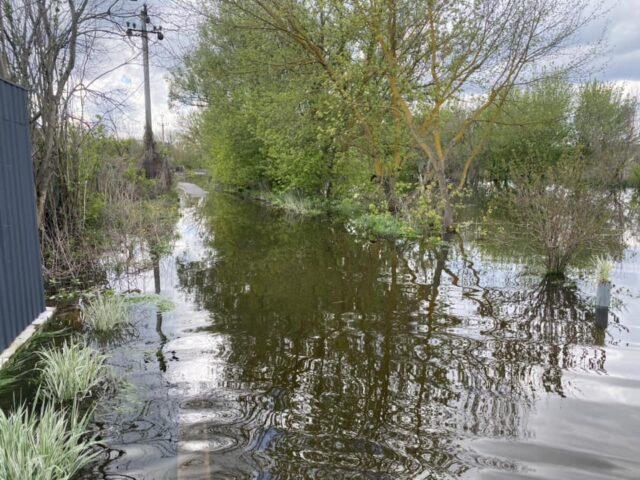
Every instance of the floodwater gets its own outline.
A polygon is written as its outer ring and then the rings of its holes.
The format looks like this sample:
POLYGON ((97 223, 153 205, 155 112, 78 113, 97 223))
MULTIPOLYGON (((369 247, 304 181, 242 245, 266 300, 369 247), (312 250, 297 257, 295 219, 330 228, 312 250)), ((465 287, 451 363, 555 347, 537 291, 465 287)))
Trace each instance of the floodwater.
POLYGON ((175 309, 161 314, 151 305, 135 307, 135 334, 109 347, 114 368, 128 384, 99 404, 94 426, 107 450, 81 478, 92 479, 640 479, 640 263, 632 247, 614 273, 614 310, 605 333, 594 326, 591 301, 595 288, 588 279, 577 279, 577 288, 554 285, 527 271, 521 260, 495 259, 472 241, 453 242, 448 249, 431 250, 414 243, 372 241, 352 235, 344 226, 326 221, 294 218, 230 196, 213 193, 198 207, 184 205, 177 229, 181 235, 173 254, 147 273, 113 282, 121 290, 159 291, 175 303, 175 309))

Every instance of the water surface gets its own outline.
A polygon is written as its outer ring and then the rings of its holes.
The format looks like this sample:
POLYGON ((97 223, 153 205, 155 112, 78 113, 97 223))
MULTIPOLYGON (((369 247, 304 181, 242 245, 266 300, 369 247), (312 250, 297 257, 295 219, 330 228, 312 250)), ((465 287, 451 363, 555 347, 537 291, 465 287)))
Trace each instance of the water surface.
POLYGON ((296 219, 229 196, 213 193, 200 208, 185 206, 177 228, 181 236, 173 255, 163 260, 155 271, 113 282, 121 289, 158 290, 177 304, 174 310, 160 314, 151 306, 136 306, 134 336, 111 347, 113 365, 129 385, 99 405, 95 426, 108 450, 83 478, 127 479, 640 479, 640 268, 633 247, 614 275, 616 310, 606 333, 594 328, 591 300, 595 286, 581 279, 576 288, 559 286, 530 273, 518 260, 496 260, 471 241, 457 241, 435 252, 415 243, 372 241, 354 236, 343 226, 329 221, 296 219))

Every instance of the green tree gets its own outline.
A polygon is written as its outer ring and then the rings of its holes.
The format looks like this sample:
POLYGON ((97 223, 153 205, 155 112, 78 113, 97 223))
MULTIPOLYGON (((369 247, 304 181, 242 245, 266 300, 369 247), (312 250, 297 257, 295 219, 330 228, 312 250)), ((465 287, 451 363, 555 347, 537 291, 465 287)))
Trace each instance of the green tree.
POLYGON ((499 185, 505 185, 512 179, 515 171, 518 176, 526 172, 534 173, 558 163, 570 142, 573 90, 567 79, 553 77, 536 83, 524 89, 513 89, 498 115, 491 125, 491 133, 478 163, 478 168, 482 177, 499 185))
POLYGON ((636 124, 638 103, 636 98, 625 94, 622 87, 597 81, 591 81, 581 86, 578 93, 577 105, 573 117, 573 124, 575 132, 575 141, 582 149, 587 160, 591 181, 600 183, 606 186, 620 184, 637 155, 638 129, 636 124))

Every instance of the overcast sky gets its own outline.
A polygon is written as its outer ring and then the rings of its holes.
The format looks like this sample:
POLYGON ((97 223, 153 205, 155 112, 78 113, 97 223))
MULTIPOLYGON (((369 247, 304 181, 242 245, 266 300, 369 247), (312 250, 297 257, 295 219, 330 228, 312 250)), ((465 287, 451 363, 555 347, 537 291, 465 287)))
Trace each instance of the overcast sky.
MULTIPOLYGON (((144 125, 144 98, 141 38, 125 38, 126 18, 118 22, 121 26, 121 35, 107 40, 105 48, 93 56, 100 63, 93 63, 91 68, 94 75, 109 69, 109 73, 101 76, 90 87, 96 91, 107 92, 122 104, 116 110, 109 102, 89 107, 88 114, 105 114, 120 136, 142 136, 144 125)), ((161 139, 163 122, 167 136, 180 128, 180 119, 185 110, 168 108, 168 80, 170 71, 188 50, 195 40, 198 20, 186 14, 183 9, 176 7, 180 2, 189 0, 147 0, 151 25, 163 26, 164 40, 160 42, 150 34, 150 70, 153 128, 156 139, 161 139)), ((138 13, 142 7, 142 2, 133 0, 121 0, 120 8, 134 9, 138 13)), ((130 23, 135 22, 140 28, 140 21, 131 9, 130 23)))
POLYGON ((600 61, 603 70, 596 76, 602 79, 610 81, 623 82, 632 90, 637 92, 640 85, 640 0, 605 0, 604 4, 609 10, 603 17, 588 28, 584 35, 587 40, 597 38, 605 28, 605 39, 608 50, 600 61))
MULTIPOLYGON (((623 84, 631 94, 640 95, 640 0, 603 0, 608 12, 579 35, 577 42, 590 42, 600 37, 605 31, 606 52, 602 58, 596 60, 596 69, 594 75, 598 78, 623 84)), ((162 44, 154 43, 151 47, 152 57, 151 80, 154 132, 157 138, 161 138, 161 122, 164 121, 166 132, 180 129, 180 115, 184 112, 170 110, 168 103, 168 74, 171 67, 195 39, 197 19, 184 14, 182 10, 166 0, 147 0, 153 24, 162 24, 165 30, 165 38, 162 44)), ((115 114, 115 121, 119 132, 123 135, 142 136, 144 120, 144 102, 142 66, 139 58, 132 63, 116 70, 96 83, 96 89, 117 90, 127 101, 127 108, 115 114)), ((113 48, 109 55, 114 66, 126 59, 139 54, 140 38, 131 44, 123 39, 113 42, 113 48)), ((134 6, 141 4, 123 0, 134 6)))

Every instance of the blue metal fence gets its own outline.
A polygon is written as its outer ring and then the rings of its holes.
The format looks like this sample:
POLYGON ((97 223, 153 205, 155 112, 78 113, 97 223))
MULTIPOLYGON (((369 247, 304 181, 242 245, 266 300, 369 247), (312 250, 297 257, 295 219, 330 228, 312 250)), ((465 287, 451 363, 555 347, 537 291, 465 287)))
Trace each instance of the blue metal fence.
POLYGON ((36 217, 35 196, 27 104, 27 92, 22 88, 0 78, 0 351, 4 350, 26 326, 45 310, 42 270, 36 217))

